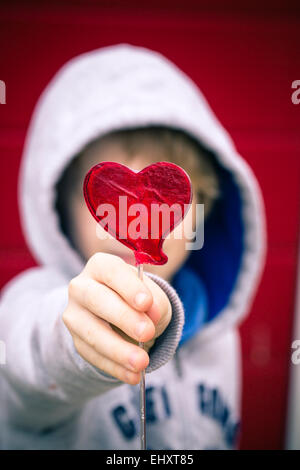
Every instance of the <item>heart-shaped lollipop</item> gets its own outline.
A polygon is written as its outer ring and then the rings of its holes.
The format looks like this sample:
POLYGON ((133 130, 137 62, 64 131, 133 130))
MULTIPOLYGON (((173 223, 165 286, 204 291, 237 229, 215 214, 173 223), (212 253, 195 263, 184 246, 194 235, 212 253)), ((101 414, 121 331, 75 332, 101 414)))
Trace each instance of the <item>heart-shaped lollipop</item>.
MULTIPOLYGON (((143 280, 143 263, 164 264, 169 260, 162 250, 162 246, 165 238, 183 219, 189 209, 192 199, 191 179, 182 168, 170 162, 160 162, 147 166, 143 170, 136 172, 125 166, 114 162, 102 162, 91 168, 84 179, 84 195, 86 203, 92 215, 106 231, 126 246, 134 250, 139 279, 143 280)), ((140 411, 141 449, 146 450, 145 377, 145 369, 141 373, 140 388, 140 411)), ((143 342, 138 344, 143 348, 143 342)))
POLYGON ((96 165, 89 170, 84 181, 84 195, 86 203, 92 215, 108 233, 126 246, 134 250, 135 258, 137 264, 147 263, 159 265, 165 264, 168 259, 162 248, 164 240, 184 218, 190 206, 192 199, 191 181, 186 172, 180 166, 165 161, 152 164, 137 172, 121 164, 114 162, 103 162, 96 165))

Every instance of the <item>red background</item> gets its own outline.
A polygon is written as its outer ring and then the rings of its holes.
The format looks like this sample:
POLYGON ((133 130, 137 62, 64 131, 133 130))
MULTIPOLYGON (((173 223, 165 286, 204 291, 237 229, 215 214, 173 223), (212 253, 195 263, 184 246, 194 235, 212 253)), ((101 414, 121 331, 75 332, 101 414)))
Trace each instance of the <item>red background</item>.
POLYGON ((239 151, 251 165, 262 188, 266 206, 268 230, 268 251, 266 269, 252 310, 241 328, 243 351, 243 426, 241 449, 283 448, 287 405, 288 376, 291 348, 299 225, 300 164, 299 159, 300 142, 299 137, 300 107, 291 103, 292 81, 300 78, 300 8, 290 2, 245 2, 229 1, 224 7, 221 1, 199 2, 195 0, 172 0, 145 2, 129 0, 125 1, 97 1, 51 2, 51 6, 36 2, 9 2, 0 8, 0 79, 5 81, 7 89, 7 105, 0 105, 0 168, 2 179, 0 193, 2 220, 0 238, 0 287, 17 273, 34 264, 21 234, 16 195, 18 170, 25 134, 34 105, 42 90, 61 65, 73 56, 97 47, 126 42, 151 48, 163 53, 191 76, 203 91, 216 114, 232 136, 239 151))

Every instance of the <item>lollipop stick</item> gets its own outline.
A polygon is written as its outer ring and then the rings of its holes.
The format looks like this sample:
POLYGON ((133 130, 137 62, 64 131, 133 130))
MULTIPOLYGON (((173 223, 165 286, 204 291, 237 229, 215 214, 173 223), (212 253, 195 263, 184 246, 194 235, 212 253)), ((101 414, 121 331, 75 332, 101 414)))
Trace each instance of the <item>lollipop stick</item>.
MULTIPOLYGON (((145 414, 146 410, 145 405, 145 371, 144 369, 141 373, 140 386, 140 438, 141 450, 146 450, 146 419, 145 414)), ((143 264, 138 264, 137 266, 138 272, 138 276, 142 281, 143 279, 143 264)), ((139 342, 139 346, 143 348, 144 348, 144 344, 143 342, 139 342)))

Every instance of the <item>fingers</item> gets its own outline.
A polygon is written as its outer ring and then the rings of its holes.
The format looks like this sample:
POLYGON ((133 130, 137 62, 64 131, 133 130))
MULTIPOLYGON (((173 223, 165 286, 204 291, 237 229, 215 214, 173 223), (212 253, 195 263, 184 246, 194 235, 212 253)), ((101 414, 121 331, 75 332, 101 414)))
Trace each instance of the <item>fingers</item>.
POLYGON ((149 316, 142 312, 139 312, 132 308, 114 291, 105 285, 87 277, 82 276, 79 278, 74 278, 69 285, 69 292, 74 301, 82 306, 100 318, 118 327, 128 335, 137 341, 146 342, 153 338, 155 334, 155 327, 149 316))
POLYGON ((79 354, 87 361, 101 370, 124 382, 129 384, 134 385, 138 384, 140 380, 140 373, 132 372, 106 357, 98 354, 96 350, 91 347, 80 338, 74 335, 73 340, 75 347, 79 354))
POLYGON ((69 303, 63 314, 63 320, 72 335, 75 346, 80 355, 89 362, 105 372, 122 381, 131 384, 138 384, 140 377, 140 371, 145 369, 149 363, 149 357, 146 351, 139 347, 135 342, 142 342, 150 348, 168 325, 172 310, 170 302, 166 294, 158 284, 145 274, 142 280, 138 278, 137 268, 126 263, 121 258, 110 254, 98 253, 90 258, 82 272, 69 282, 69 303))
POLYGON ((106 253, 97 253, 91 257, 86 266, 84 272, 90 277, 112 289, 116 292, 133 308, 139 311, 146 312, 155 325, 162 319, 161 325, 167 326, 171 318, 171 306, 168 298, 161 288, 151 279, 145 274, 142 280, 138 278, 137 268, 128 264, 118 256, 106 253), (141 302, 136 302, 138 298, 141 302))
POLYGON ((149 356, 143 349, 125 340, 116 332, 103 320, 95 316, 85 309, 74 306, 72 310, 72 315, 69 319, 67 313, 64 314, 64 322, 69 329, 72 335, 75 335, 83 341, 98 354, 105 357, 111 361, 131 371, 136 373, 146 368, 149 363, 149 356))
POLYGON ((99 282, 114 290, 130 305, 135 309, 144 312, 150 308, 153 301, 152 293, 142 280, 137 277, 137 270, 132 270, 126 262, 117 256, 105 253, 97 253, 91 257, 86 266, 84 271, 94 279, 99 282))

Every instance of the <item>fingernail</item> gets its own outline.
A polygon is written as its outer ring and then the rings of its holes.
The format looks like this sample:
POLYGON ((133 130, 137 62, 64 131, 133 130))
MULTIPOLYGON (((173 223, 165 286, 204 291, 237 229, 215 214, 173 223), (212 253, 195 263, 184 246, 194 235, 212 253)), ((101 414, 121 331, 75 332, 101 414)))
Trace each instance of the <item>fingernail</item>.
POLYGON ((144 303, 148 296, 147 294, 143 292, 140 292, 136 295, 135 300, 136 304, 138 305, 142 305, 144 303))
POLYGON ((138 323, 138 324, 135 329, 135 332, 138 337, 140 337, 146 328, 147 326, 147 322, 142 322, 138 323))

